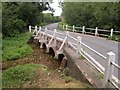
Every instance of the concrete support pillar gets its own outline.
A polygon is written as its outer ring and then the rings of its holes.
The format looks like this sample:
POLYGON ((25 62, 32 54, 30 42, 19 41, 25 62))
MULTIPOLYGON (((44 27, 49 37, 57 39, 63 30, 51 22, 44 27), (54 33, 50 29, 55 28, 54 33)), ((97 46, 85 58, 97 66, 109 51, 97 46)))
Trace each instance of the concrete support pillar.
POLYGON ((43 43, 41 41, 40 49, 44 48, 43 47, 43 43))
POLYGON ((48 49, 46 49, 46 53, 49 53, 49 46, 47 44, 46 48, 48 49))

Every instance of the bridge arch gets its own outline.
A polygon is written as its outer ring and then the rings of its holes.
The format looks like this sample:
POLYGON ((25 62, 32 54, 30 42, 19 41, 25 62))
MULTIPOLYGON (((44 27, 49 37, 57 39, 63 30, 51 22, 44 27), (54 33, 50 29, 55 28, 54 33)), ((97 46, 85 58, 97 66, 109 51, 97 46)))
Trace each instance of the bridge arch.
POLYGON ((47 49, 47 47, 45 43, 42 44, 43 49, 47 49))
POLYGON ((41 44, 38 39, 38 45, 40 48, 41 44))
POLYGON ((63 53, 59 53, 61 54, 58 54, 58 60, 61 62, 65 56, 63 53))
POLYGON ((53 59, 55 56, 55 52, 53 48, 51 46, 49 49, 49 54, 52 55, 53 59))

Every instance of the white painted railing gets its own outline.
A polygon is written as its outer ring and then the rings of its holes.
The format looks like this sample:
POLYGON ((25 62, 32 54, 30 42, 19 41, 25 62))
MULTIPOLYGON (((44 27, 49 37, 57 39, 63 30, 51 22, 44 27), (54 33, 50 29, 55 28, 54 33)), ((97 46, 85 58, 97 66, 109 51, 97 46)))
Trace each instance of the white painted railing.
POLYGON ((88 33, 88 34, 94 34, 95 36, 101 35, 101 36, 111 36, 112 37, 113 36, 113 33, 120 33, 120 31, 114 31, 112 28, 111 30, 98 29, 98 27, 95 28, 85 28, 85 26, 82 27, 75 27, 75 25, 72 26, 68 26, 68 25, 59 25, 60 27, 65 27, 66 26, 66 29, 65 28, 62 28, 64 30, 64 29, 68 31, 72 31, 72 32, 75 32, 76 31, 76 29, 79 29, 79 32, 83 33, 83 34, 86 33, 87 34, 88 33), (109 35, 106 34, 102 34, 102 32, 106 32, 109 33, 109 35), (98 33, 99 31, 101 31, 101 33, 98 33), (92 32, 89 32, 89 31, 93 31, 93 33, 92 32), (88 31, 88 30, 90 30, 88 31), (87 30, 87 31, 86 30, 87 30))
MULTIPOLYGON (((115 53, 114 53, 111 51, 107 53, 107 57, 106 57, 100 53, 95 50, 84 43, 83 44, 82 39, 79 35, 78 38, 75 38, 68 34, 70 33, 67 30, 66 34, 55 31, 57 30, 51 31, 46 29, 45 28, 43 32, 40 27, 38 32, 35 31, 37 31, 37 27, 34 27, 36 28, 32 31, 34 32, 43 34, 43 36, 42 37, 46 35, 52 36, 51 37, 51 41, 50 39, 49 44, 54 38, 57 39, 61 40, 63 42, 61 46, 58 51, 62 51, 61 50, 66 42, 69 44, 67 45, 69 45, 76 50, 77 55, 78 53, 78 57, 79 59, 82 54, 92 65, 104 75, 103 82, 103 86, 100 87, 106 87, 106 84, 110 81, 116 88, 120 88, 117 84, 120 84, 120 80, 113 75, 114 66, 115 67, 119 69, 120 69, 120 66, 119 65, 115 63, 115 57, 116 57, 115 53), (96 60, 87 53, 87 51, 85 51, 82 47, 82 46, 86 47, 88 49, 104 59, 105 60, 107 61, 107 65, 108 66, 104 67, 96 60), (56 35, 57 33, 61 35, 66 35, 64 39, 62 39, 56 36, 58 35, 56 35), (70 38, 76 42, 77 43, 74 43, 70 41, 68 41, 68 38, 70 38), (47 33, 47 32, 51 32, 53 33, 52 35, 47 33)), ((29 31, 32 32, 31 26, 29 26, 29 31)), ((83 31, 85 27, 83 25, 83 31)), ((67 26, 66 30, 68 28, 67 26)), ((97 35, 97 30, 96 33, 97 35)))

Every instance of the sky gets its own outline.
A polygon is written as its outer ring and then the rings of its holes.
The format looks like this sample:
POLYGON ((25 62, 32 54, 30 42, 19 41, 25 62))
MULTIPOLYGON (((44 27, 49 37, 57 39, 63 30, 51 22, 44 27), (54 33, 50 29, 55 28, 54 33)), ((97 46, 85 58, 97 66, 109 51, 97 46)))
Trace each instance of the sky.
MULTIPOLYGON (((54 15, 55 16, 60 16, 62 12, 62 10, 59 6, 59 0, 53 0, 53 3, 49 5, 55 10, 54 15)), ((51 11, 45 11, 42 13, 49 13, 51 11)))

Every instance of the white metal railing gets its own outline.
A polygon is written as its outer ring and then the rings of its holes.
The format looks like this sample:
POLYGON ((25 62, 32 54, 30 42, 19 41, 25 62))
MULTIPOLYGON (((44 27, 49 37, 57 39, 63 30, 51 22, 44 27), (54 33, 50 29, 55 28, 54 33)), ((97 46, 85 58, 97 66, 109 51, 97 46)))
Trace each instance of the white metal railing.
MULTIPOLYGON (((53 38, 60 40, 63 42, 61 46, 58 51, 62 51, 61 50, 63 47, 66 41, 68 44, 69 45, 76 50, 77 55, 78 53, 78 57, 79 59, 80 55, 82 55, 96 68, 104 75, 103 82, 103 86, 101 87, 105 87, 108 81, 109 81, 117 88, 119 88, 118 85, 116 85, 116 83, 117 82, 118 83, 120 84, 119 80, 120 82, 120 80, 113 75, 114 66, 115 67, 119 69, 120 69, 120 66, 119 65, 115 63, 115 60, 116 54, 111 51, 107 53, 107 57, 106 57, 100 53, 95 50, 84 43, 83 44, 82 39, 79 35, 77 39, 70 35, 69 36, 69 32, 67 30, 65 38, 63 39, 60 38, 56 36, 57 33, 61 35, 65 35, 64 33, 57 32, 56 30, 52 31, 45 29, 44 30, 46 31, 42 32, 41 33, 41 29, 40 27, 38 32, 37 29, 37 27, 34 27, 36 28, 32 31, 34 32, 43 34, 43 36, 42 37, 46 35, 49 35, 50 36, 50 34, 46 34, 45 32, 53 32, 53 35, 51 35, 52 38, 51 39, 49 42, 49 43, 51 42, 53 38), (104 59, 105 60, 107 61, 107 65, 108 66, 104 67, 92 57, 84 50, 83 50, 82 46, 86 47, 88 49, 104 59), (67 38, 69 38, 73 39, 76 43, 74 43, 70 41, 69 42, 67 38), (113 80, 116 81, 116 82, 114 82, 113 81, 113 80)), ((29 26, 29 32, 32 32, 31 26, 29 26)), ((85 28, 83 25, 83 29, 85 28)), ((97 30, 96 33, 97 35, 97 30)))
POLYGON ((110 30, 98 29, 98 27, 94 28, 85 28, 85 26, 81 27, 75 27, 75 25, 71 26, 65 25, 59 25, 59 26, 63 27, 67 27, 65 28, 67 29, 63 28, 64 29, 67 31, 70 30, 68 31, 72 30, 74 32, 77 30, 75 29, 80 29, 81 31, 80 32, 84 33, 82 34, 87 33, 94 34, 96 36, 100 35, 103 36, 111 36, 112 38, 114 32, 115 33, 120 33, 120 31, 115 31, 112 29, 110 30), (110 34, 109 35, 105 34, 102 34, 102 32, 106 32, 110 34), (89 32, 85 30, 90 30, 91 31, 91 30, 95 32, 90 32, 89 32), (101 31, 101 33, 97 33, 100 31, 101 31), (71 28, 73 29, 68 29, 71 28))

